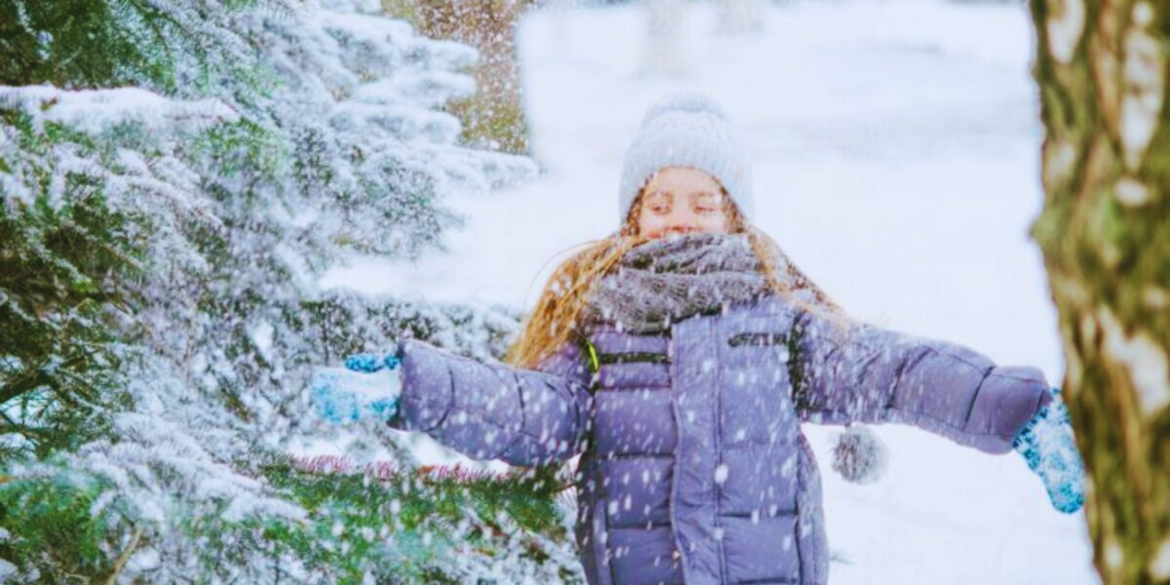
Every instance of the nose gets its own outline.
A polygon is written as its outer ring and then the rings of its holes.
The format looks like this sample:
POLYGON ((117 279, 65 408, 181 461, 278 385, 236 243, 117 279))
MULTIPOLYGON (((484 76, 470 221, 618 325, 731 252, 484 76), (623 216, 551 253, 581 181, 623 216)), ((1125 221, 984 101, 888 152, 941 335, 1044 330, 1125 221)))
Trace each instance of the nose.
POLYGON ((677 212, 668 218, 666 222, 653 237, 675 237, 684 235, 698 230, 698 228, 687 214, 677 212))
POLYGON ((675 233, 684 234, 698 229, 694 215, 683 204, 675 207, 666 219, 666 224, 663 231, 669 233, 675 233))

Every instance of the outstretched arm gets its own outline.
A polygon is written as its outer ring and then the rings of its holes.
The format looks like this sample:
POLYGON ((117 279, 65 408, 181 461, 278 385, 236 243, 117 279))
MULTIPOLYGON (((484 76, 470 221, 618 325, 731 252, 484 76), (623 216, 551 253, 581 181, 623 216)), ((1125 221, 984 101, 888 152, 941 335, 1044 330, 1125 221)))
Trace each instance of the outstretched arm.
POLYGON ((791 346, 794 394, 802 420, 828 424, 900 422, 913 425, 992 454, 1011 451, 1013 440, 1033 416, 1052 400, 1044 375, 1038 368, 1027 366, 998 366, 984 355, 959 344, 914 336, 861 323, 850 323, 842 334, 831 320, 803 310, 796 320, 791 346))
POLYGON ((534 369, 517 368, 502 364, 489 364, 455 354, 422 341, 407 339, 400 343, 398 355, 401 360, 402 390, 396 413, 387 423, 394 428, 425 432, 444 445, 478 459, 501 459, 513 465, 531 466, 569 459, 581 450, 591 422, 590 375, 575 343, 567 342, 534 369))

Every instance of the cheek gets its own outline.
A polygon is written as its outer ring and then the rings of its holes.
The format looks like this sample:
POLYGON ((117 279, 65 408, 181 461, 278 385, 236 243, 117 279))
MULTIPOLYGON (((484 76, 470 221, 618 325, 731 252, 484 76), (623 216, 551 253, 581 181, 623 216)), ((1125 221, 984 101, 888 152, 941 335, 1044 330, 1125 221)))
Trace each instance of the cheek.
POLYGON ((726 231, 730 228, 730 223, 727 218, 726 214, 718 214, 703 217, 701 223, 704 229, 708 231, 726 231))
POLYGON ((639 233, 650 234, 655 231, 661 229, 664 223, 662 219, 654 217, 651 213, 640 213, 638 221, 638 225, 639 233))

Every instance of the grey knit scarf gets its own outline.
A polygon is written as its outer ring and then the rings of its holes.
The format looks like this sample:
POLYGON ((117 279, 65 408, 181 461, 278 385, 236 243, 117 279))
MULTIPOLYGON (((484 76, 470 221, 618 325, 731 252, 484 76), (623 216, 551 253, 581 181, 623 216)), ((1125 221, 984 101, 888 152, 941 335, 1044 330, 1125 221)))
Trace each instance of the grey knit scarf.
POLYGON ((624 255, 615 268, 597 281, 582 314, 586 322, 604 321, 617 324, 621 330, 639 334, 661 332, 669 329, 671 323, 698 314, 718 313, 726 303, 758 299, 771 292, 763 275, 760 262, 751 247, 747 234, 696 233, 669 239, 655 239, 632 248, 624 255))

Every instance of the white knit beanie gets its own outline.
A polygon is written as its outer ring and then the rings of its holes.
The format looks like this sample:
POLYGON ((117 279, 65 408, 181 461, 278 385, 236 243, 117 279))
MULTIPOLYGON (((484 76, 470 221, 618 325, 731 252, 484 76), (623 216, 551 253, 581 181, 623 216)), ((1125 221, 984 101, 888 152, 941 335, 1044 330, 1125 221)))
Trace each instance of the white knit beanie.
POLYGON ((619 193, 619 224, 625 222, 635 198, 648 179, 660 169, 669 166, 687 166, 701 170, 715 177, 727 191, 746 220, 751 221, 754 215, 752 188, 752 171, 748 154, 730 124, 725 111, 707 96, 697 93, 678 93, 661 99, 650 107, 643 118, 639 132, 625 154, 619 193))

